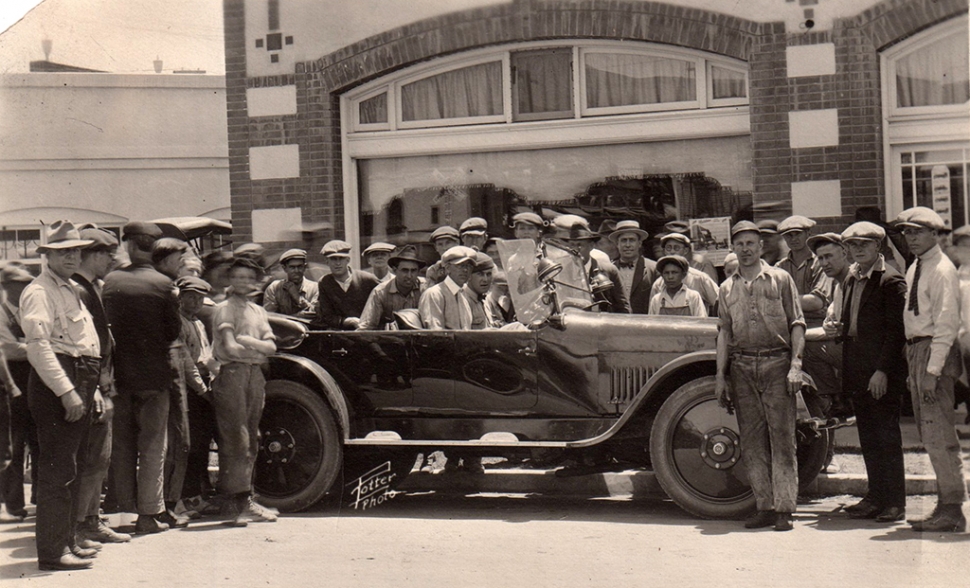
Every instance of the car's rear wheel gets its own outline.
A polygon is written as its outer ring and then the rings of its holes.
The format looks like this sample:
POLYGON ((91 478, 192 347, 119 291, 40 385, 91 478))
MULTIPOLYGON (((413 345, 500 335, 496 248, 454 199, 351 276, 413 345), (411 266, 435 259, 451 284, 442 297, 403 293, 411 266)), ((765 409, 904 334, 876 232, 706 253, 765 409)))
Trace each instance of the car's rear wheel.
POLYGON ((318 394, 304 385, 286 380, 271 380, 266 383, 266 400, 260 425, 261 436, 254 477, 254 487, 262 503, 285 512, 292 512, 305 509, 319 501, 329 490, 340 473, 343 452, 341 436, 330 407, 318 394))
POLYGON ((684 510, 702 518, 740 518, 755 509, 755 499, 750 489, 746 471, 740 462, 741 452, 739 430, 736 417, 717 405, 714 394, 715 377, 709 376, 694 380, 678 388, 664 403, 658 413, 651 431, 650 444, 651 459, 658 482, 670 498, 684 510))

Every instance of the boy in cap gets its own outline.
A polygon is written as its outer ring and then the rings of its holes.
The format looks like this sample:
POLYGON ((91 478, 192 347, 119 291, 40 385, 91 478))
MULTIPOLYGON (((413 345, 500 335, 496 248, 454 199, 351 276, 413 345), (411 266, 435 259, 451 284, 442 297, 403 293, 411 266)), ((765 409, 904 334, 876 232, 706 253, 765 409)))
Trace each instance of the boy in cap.
POLYGON ((227 499, 235 516, 234 526, 245 526, 250 522, 274 522, 277 514, 254 501, 252 484, 255 462, 258 452, 259 423, 265 400, 265 381, 262 369, 268 356, 276 352, 275 338, 264 309, 249 300, 249 296, 256 290, 262 267, 252 259, 241 257, 234 260, 229 269, 230 293, 229 298, 217 306, 214 319, 213 355, 220 364, 219 374, 212 383, 212 398, 219 434, 219 490, 227 499))
POLYGON ((795 395, 802 386, 801 364, 804 345, 805 323, 794 282, 789 274, 764 262, 761 257, 762 242, 758 227, 749 221, 739 221, 731 230, 732 246, 739 259, 739 272, 722 283, 719 290, 720 326, 717 343, 715 394, 718 402, 729 410, 736 408, 744 461, 758 511, 744 523, 746 528, 759 528, 773 525, 776 531, 791 531, 798 490, 795 429, 796 411, 795 395))
POLYGON ((461 292, 462 287, 466 284, 475 265, 476 250, 461 246, 455 246, 445 252, 441 259, 447 275, 444 281, 427 289, 421 297, 419 303, 419 312, 423 326, 427 329, 440 330, 467 330, 471 328, 472 318, 472 311, 465 296, 461 292))
POLYGON ((664 289, 650 300, 649 314, 672 316, 708 317, 706 307, 699 293, 684 286, 684 279, 689 269, 689 264, 686 258, 677 255, 663 257, 657 261, 657 269, 664 283, 664 289))
POLYGON ((669 234, 679 234, 687 237, 686 244, 686 251, 682 252, 675 252, 672 254, 682 255, 688 259, 690 267, 708 275, 717 284, 719 280, 715 266, 703 253, 693 251, 690 236, 690 227, 688 223, 684 221, 676 220, 665 224, 664 229, 669 234))
POLYGON ((417 248, 412 245, 407 245, 389 259, 389 265, 394 271, 391 279, 382 283, 371 292, 360 318, 358 330, 396 329, 394 312, 406 309, 417 309, 421 296, 427 288, 427 281, 419 276, 420 269, 426 264, 418 255, 417 248))
POLYGON ((652 285, 658 276, 656 264, 653 260, 646 258, 641 254, 643 241, 649 236, 647 232, 641 229, 638 220, 622 220, 617 223, 613 231, 609 236, 609 240, 615 244, 619 256, 612 262, 617 268, 623 292, 630 302, 631 312, 637 314, 645 314, 649 311, 650 301, 650 292, 652 285))
POLYGON ((70 221, 57 221, 46 228, 47 241, 36 249, 47 258, 47 268, 23 291, 20 307, 28 357, 32 370, 27 390, 28 404, 37 428, 40 453, 34 466, 39 468, 38 477, 36 543, 39 569, 47 571, 87 569, 97 550, 80 548, 76 542, 76 509, 79 497, 78 478, 85 442, 95 405, 103 404, 99 390, 101 347, 92 317, 70 279, 80 266, 80 248, 93 242, 81 239, 79 232, 70 221))
MULTIPOLYGON (((433 231, 430 237, 430 240, 440 258, 450 248, 461 244, 458 231, 454 228, 448 225, 439 227, 433 231)), ((440 283, 446 278, 446 274, 444 264, 439 260, 430 266, 427 270, 425 275, 430 284, 433 285, 440 283)))
POLYGON ((459 235, 462 245, 477 250, 481 250, 488 238, 487 232, 488 228, 487 221, 479 217, 472 217, 465 220, 460 226, 459 231, 459 235))
POLYGON ((381 242, 375 242, 367 247, 363 252, 363 257, 368 266, 365 270, 373 274, 382 282, 388 281, 393 278, 393 274, 390 270, 388 263, 391 253, 395 250, 395 246, 389 243, 381 242))
POLYGON ((880 226, 867 222, 857 222, 847 228, 841 235, 854 262, 849 269, 844 291, 839 297, 842 304, 841 336, 843 356, 842 391, 851 400, 857 420, 857 427, 868 478, 868 491, 861 503, 845 508, 851 518, 874 519, 880 522, 894 522, 904 519, 906 499, 902 441, 899 423, 906 371, 903 355, 905 340, 903 317, 906 285, 903 277, 888 265, 880 252, 886 235, 880 226))
POLYGON ((537 214, 533 212, 522 212, 513 216, 512 221, 512 225, 515 239, 530 239, 538 244, 541 240, 543 231, 547 223, 537 214))
POLYGON ((793 215, 783 220, 778 226, 778 231, 782 236, 789 248, 789 254, 774 265, 789 273, 795 281, 802 303, 802 307, 809 328, 820 326, 825 315, 825 311, 831 300, 820 299, 817 294, 825 290, 825 276, 812 249, 807 245, 811 229, 816 225, 815 221, 800 215, 793 215))
POLYGON ((961 509, 966 497, 959 442, 955 432, 954 399, 954 382, 961 374, 959 351, 955 343, 960 324, 959 307, 959 284, 956 269, 938 245, 938 234, 946 228, 942 219, 935 211, 925 207, 915 207, 903 211, 897 219, 910 250, 918 259, 906 272, 907 291, 903 316, 906 340, 905 352, 908 365, 908 382, 920 438, 930 458, 938 484, 938 502, 932 514, 927 518, 911 522, 916 532, 963 532, 966 528, 966 519, 961 509))
POLYGON ((319 301, 319 288, 317 283, 305 277, 307 266, 307 252, 301 249, 290 249, 283 253, 278 262, 286 274, 285 278, 273 281, 264 291, 263 306, 268 312, 273 312, 301 318, 311 319, 315 317, 319 301))
MULTIPOLYGON (((717 295, 718 283, 705 273, 692 267, 688 267, 687 273, 684 279, 684 286, 699 293, 707 308, 709 315, 715 309, 717 302, 717 295)), ((665 235, 660 239, 666 256, 677 255, 688 260, 691 253, 689 238, 682 234, 674 232, 665 235)), ((651 299, 663 290, 664 286, 663 279, 659 277, 652 283, 651 294, 651 299)))
POLYGON ((369 295, 380 282, 373 274, 361 270, 357 272, 350 267, 351 245, 343 240, 332 240, 324 245, 321 252, 325 257, 331 272, 319 281, 319 300, 317 316, 317 322, 328 329, 339 330, 356 330, 369 295))

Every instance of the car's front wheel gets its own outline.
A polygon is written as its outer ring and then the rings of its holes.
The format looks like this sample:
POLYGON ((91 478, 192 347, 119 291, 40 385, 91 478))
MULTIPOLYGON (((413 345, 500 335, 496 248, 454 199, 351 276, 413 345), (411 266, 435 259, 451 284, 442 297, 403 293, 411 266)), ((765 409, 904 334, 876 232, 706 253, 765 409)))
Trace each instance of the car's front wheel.
POLYGON ((325 495, 339 475, 343 457, 341 436, 330 407, 318 394, 304 385, 286 380, 271 380, 266 383, 266 401, 259 427, 261 436, 254 477, 254 487, 262 503, 285 512, 300 511, 313 505, 325 495))

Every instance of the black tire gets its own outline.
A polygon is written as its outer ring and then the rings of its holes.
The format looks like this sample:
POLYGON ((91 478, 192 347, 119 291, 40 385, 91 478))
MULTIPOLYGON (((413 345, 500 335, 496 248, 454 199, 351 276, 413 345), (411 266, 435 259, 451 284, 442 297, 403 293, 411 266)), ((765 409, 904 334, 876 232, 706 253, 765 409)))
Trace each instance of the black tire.
POLYGON ((755 509, 755 499, 750 489, 746 471, 740 463, 740 438, 737 418, 718 406, 714 395, 715 377, 708 376, 691 381, 677 389, 663 404, 656 417, 650 435, 650 454, 656 477, 662 488, 675 503, 687 512, 703 518, 736 519, 747 515, 755 509))
MULTIPOLYGON (((798 431, 796 435, 798 442, 796 452, 798 468, 799 492, 805 492, 820 473, 827 459, 829 446, 834 443, 834 431, 828 430, 819 431, 816 433, 805 427, 803 431, 798 431)), ((816 394, 803 392, 802 396, 809 412, 812 417, 825 417, 821 401, 816 394)))
POLYGON ((254 488, 262 503, 285 512, 295 512, 308 508, 323 498, 340 474, 343 457, 342 439, 330 407, 316 392, 301 384, 286 380, 271 380, 266 383, 266 400, 260 425, 261 438, 254 474, 254 488))

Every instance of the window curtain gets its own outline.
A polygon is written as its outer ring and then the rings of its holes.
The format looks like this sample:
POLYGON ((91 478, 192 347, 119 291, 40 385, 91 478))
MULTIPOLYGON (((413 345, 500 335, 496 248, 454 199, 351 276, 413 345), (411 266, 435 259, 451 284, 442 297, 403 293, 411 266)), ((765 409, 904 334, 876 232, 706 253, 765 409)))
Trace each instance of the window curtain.
POLYGON ((967 50, 968 40, 967 34, 958 34, 937 41, 897 60, 896 67, 897 103, 899 107, 933 106, 966 103, 970 98, 970 61, 967 50))
POLYGON ((362 124, 368 124, 385 123, 388 121, 387 114, 387 94, 384 93, 368 99, 359 103, 359 122, 362 124))
POLYGON ((746 85, 745 81, 746 77, 744 73, 732 70, 711 66, 712 88, 712 95, 714 99, 737 98, 742 98, 746 97, 746 85))
POLYGON ((404 121, 448 119, 494 115, 501 115, 503 111, 502 92, 503 87, 501 62, 490 62, 444 73, 417 81, 402 87, 402 116, 404 121))
POLYGON ((653 104, 696 100, 695 63, 680 60, 632 55, 589 53, 585 57, 587 104, 590 108, 612 107, 639 104, 653 104))
POLYGON ((571 53, 541 52, 543 53, 513 53, 512 58, 512 65, 515 71, 516 85, 516 98, 519 113, 534 113, 572 111, 571 53))

